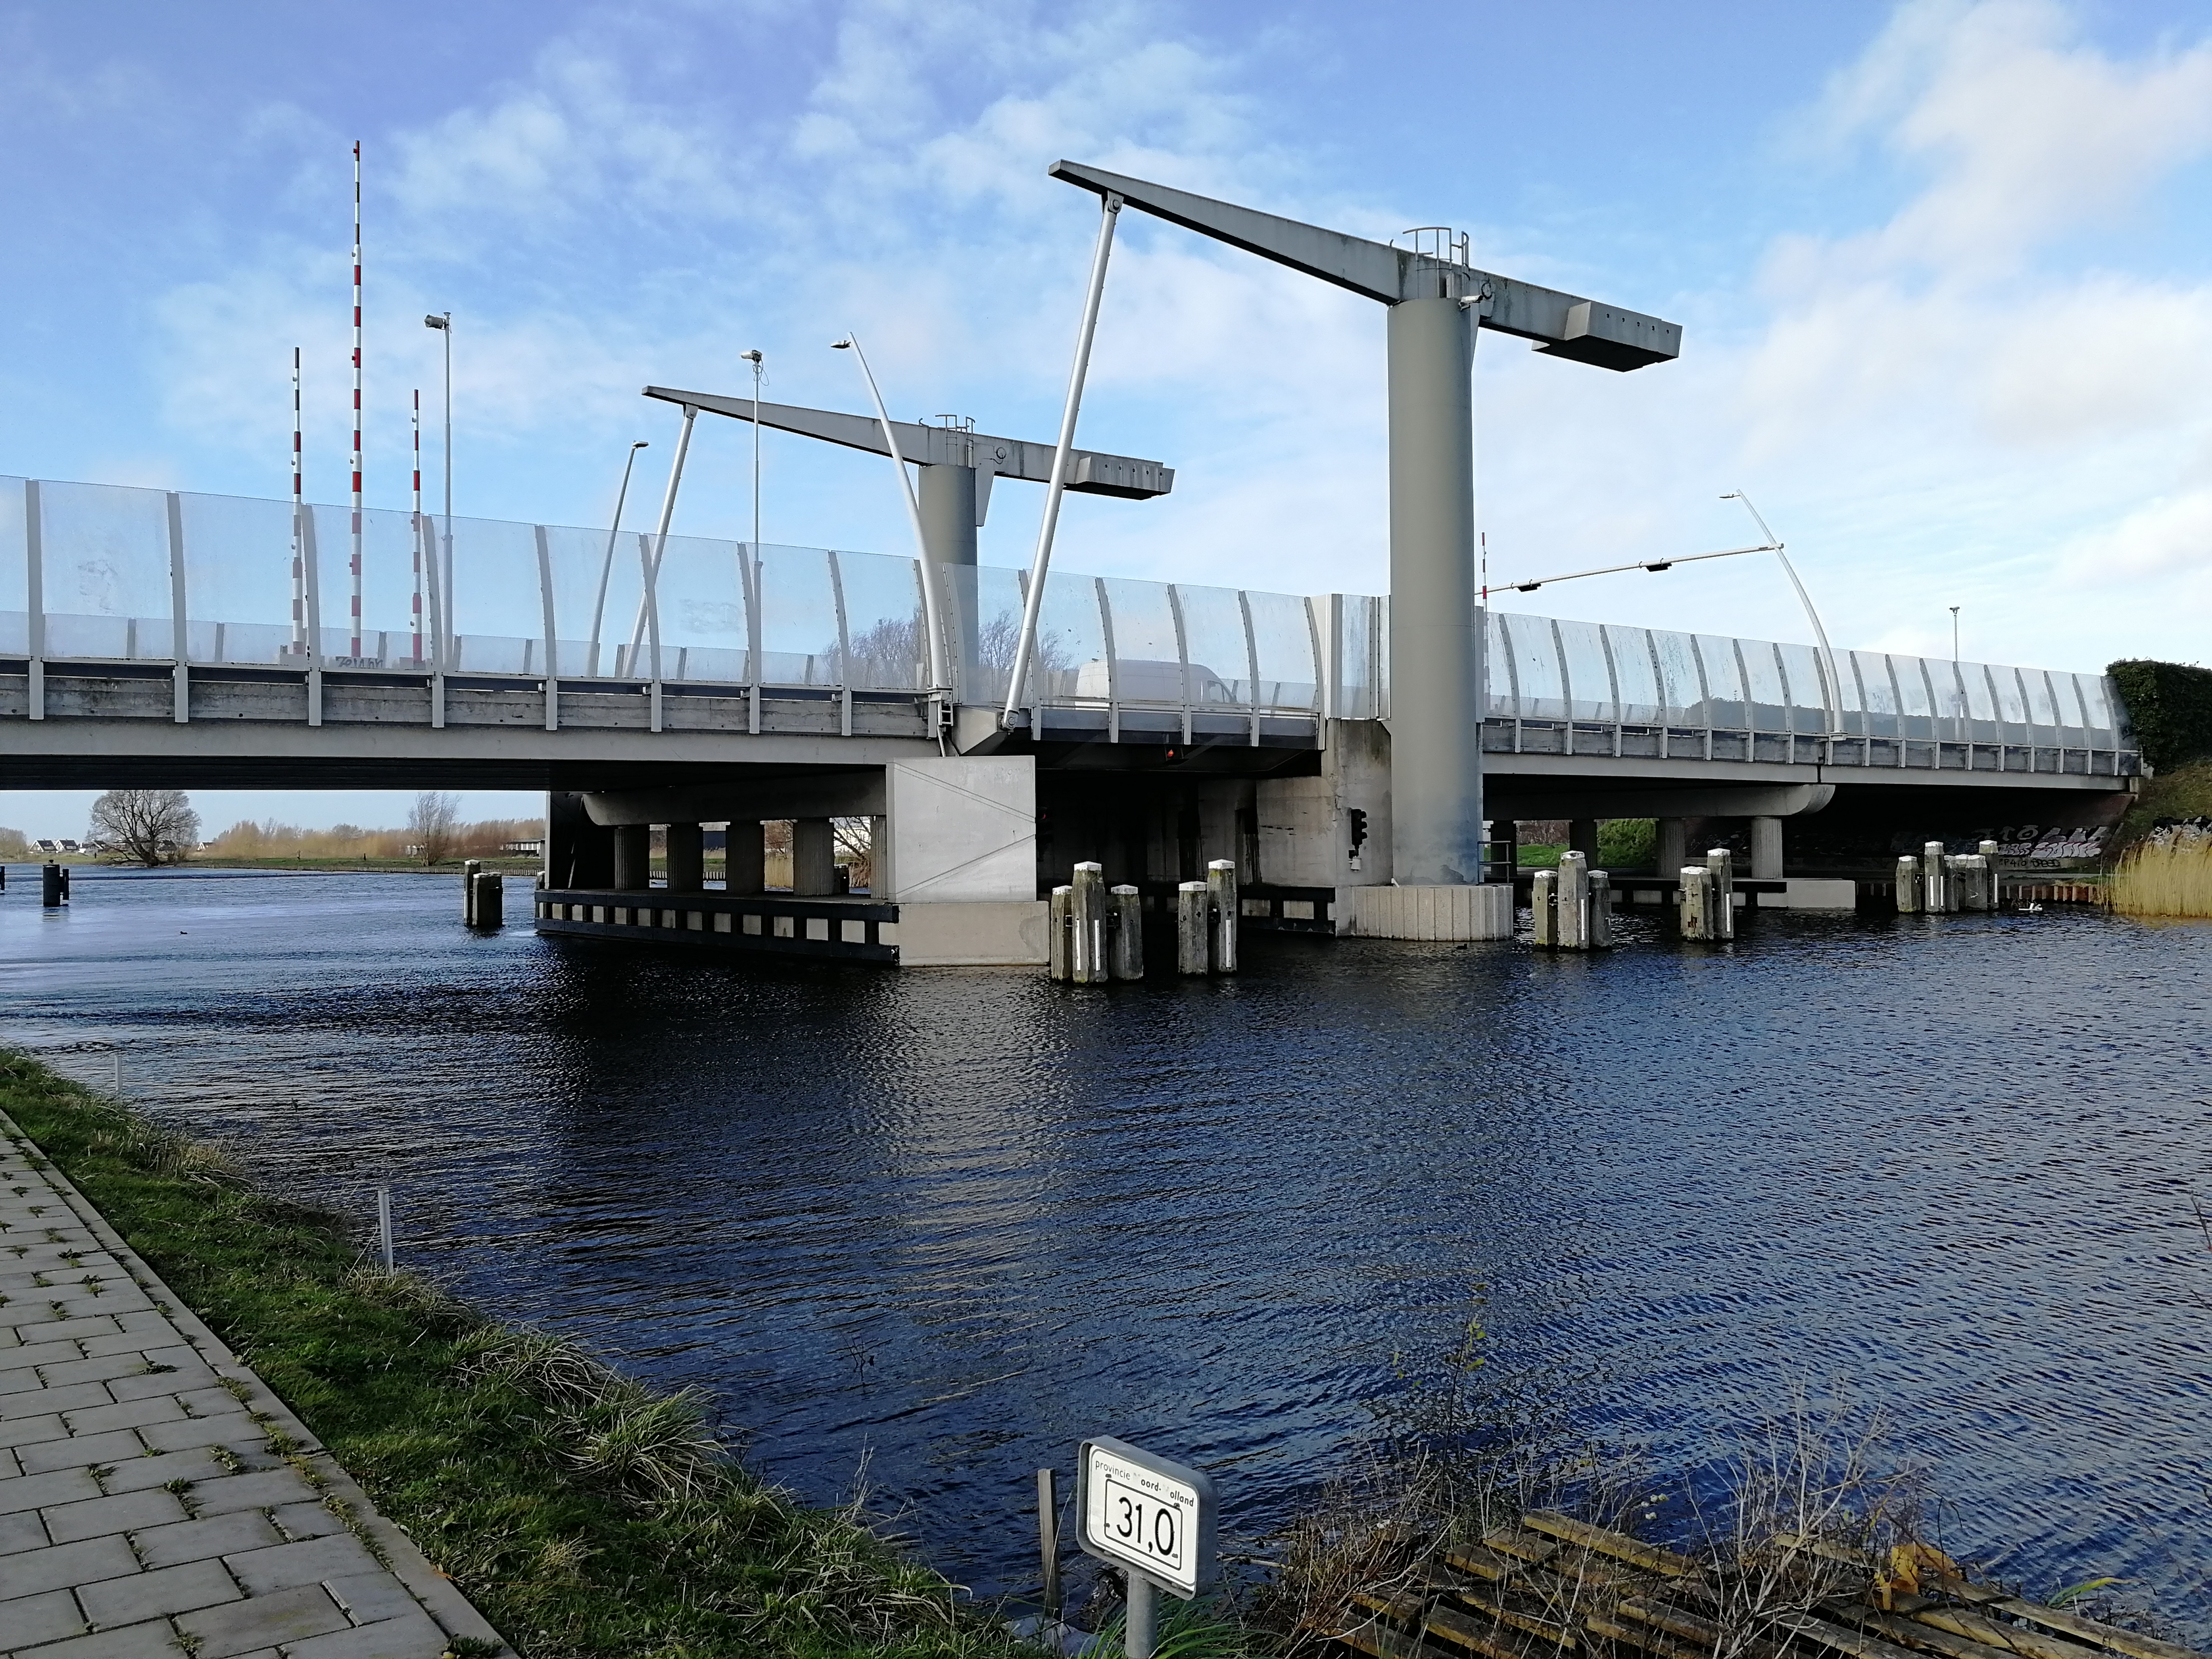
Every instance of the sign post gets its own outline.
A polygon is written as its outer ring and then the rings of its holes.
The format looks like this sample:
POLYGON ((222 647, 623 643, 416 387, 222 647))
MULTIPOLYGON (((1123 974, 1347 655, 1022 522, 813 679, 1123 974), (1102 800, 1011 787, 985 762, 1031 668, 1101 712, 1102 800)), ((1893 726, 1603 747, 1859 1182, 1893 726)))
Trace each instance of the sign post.
POLYGON ((1083 1443, 1079 1453, 1078 1492, 1080 1546, 1085 1552, 1122 1568, 1128 1583, 1125 1627, 1127 1659, 1152 1659, 1158 1643, 1158 1593, 1162 1590, 1190 1600, 1216 1577, 1216 1501, 1212 1482, 1205 1474, 1161 1458, 1119 1440, 1097 1436, 1083 1443))

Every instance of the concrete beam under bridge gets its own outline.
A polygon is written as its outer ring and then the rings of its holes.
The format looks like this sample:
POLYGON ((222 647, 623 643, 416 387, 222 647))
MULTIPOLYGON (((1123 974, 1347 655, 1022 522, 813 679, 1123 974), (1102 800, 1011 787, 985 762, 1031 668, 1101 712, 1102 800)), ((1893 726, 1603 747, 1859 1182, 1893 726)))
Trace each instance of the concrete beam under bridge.
POLYGON ((586 793, 582 801, 592 823, 602 826, 646 825, 722 821, 732 817, 777 819, 879 816, 886 811, 886 775, 884 768, 802 772, 748 767, 727 769, 720 781, 663 788, 644 788, 586 793))
POLYGON ((1828 805, 1837 793, 1833 784, 1799 783, 1639 789, 1632 787, 1596 788, 1529 793, 1493 787, 1490 799, 1495 813, 1519 819, 1567 819, 1571 821, 1645 817, 1786 817, 1819 812, 1828 805))

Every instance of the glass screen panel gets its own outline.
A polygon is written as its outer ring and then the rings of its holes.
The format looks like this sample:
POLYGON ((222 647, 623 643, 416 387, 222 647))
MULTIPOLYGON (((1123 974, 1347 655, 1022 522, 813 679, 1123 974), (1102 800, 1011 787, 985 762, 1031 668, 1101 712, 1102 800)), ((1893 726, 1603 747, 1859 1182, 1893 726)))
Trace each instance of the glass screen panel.
POLYGON ((1656 652, 1663 685, 1662 698, 1669 723, 1702 726, 1706 721, 1706 711, 1692 636, 1670 630, 1651 630, 1650 637, 1656 652))
POLYGON ((762 602, 763 683, 790 686, 828 686, 836 684, 840 672, 837 617, 827 553, 824 550, 765 544, 762 549, 762 602))
POLYGON ((1602 630, 1610 650, 1620 702, 1619 719, 1631 724, 1656 724, 1665 720, 1663 698, 1654 666, 1650 635, 1646 629, 1607 624, 1602 630))
POLYGON ((25 480, 0 475, 0 652, 26 656, 29 650, 28 615, 27 547, 25 533, 25 480))
MULTIPOLYGON (((1792 730, 1801 733, 1820 734, 1830 730, 1829 708, 1837 700, 1826 688, 1824 659, 1814 647, 1801 644, 1778 643, 1776 648, 1781 655, 1791 708, 1792 730)), ((1844 729, 1840 719, 1835 723, 1838 730, 1844 729)))
POLYGON ((1242 608, 1236 590, 1178 584, 1176 591, 1182 605, 1194 703, 1246 706, 1253 693, 1242 608))
POLYGON ((166 495, 162 491, 100 485, 43 482, 40 485, 45 654, 51 658, 167 659, 173 655, 171 579, 166 495))
POLYGON ((1562 720, 1569 717, 1565 689, 1549 618, 1500 613, 1498 620, 1511 659, 1519 692, 1519 716, 1523 719, 1562 720))
POLYGON ((1720 728, 1741 730, 1749 728, 1748 713, 1733 639, 1700 635, 1694 636, 1695 647, 1706 679, 1708 700, 1701 723, 1720 728))
MULTIPOLYGON (((1173 612, 1166 584, 1109 577, 1104 584, 1113 622, 1116 690, 1121 702, 1182 704, 1187 696, 1173 612)), ((1085 695, 1103 695, 1103 688, 1085 695)))
POLYGON ((1255 698, 1261 707, 1302 711, 1316 709, 1319 670, 1315 659, 1315 630, 1308 601, 1295 596, 1257 592, 1247 594, 1261 678, 1255 698))
POLYGON ((855 688, 886 690, 927 690, 927 636, 915 560, 873 553, 841 552, 836 555, 843 586, 849 647, 849 678, 855 688))
POLYGON ((1565 656, 1574 719, 1612 722, 1615 718, 1613 687, 1598 626, 1575 621, 1559 621, 1554 623, 1565 656))
MULTIPOLYGON (((656 583, 661 647, 660 677, 664 679, 737 684, 746 683, 747 630, 738 544, 717 538, 670 536, 656 583)), ((835 676, 837 640, 834 612, 818 648, 828 653, 835 676)), ((642 671, 651 672, 650 654, 640 659, 642 671)))

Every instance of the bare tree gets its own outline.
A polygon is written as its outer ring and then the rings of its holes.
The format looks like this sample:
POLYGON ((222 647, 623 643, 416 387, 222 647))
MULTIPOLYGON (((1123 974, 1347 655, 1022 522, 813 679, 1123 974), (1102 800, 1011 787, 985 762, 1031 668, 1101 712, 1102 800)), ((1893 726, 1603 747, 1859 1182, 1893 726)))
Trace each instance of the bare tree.
POLYGON ((453 848, 457 830, 458 801, 453 793, 427 790, 417 795, 410 813, 407 826, 412 848, 427 866, 434 866, 446 858, 453 848))
POLYGON ((91 810, 88 839, 105 855, 131 860, 149 867, 179 860, 190 854, 198 844, 199 819, 184 792, 173 790, 111 790, 97 799, 91 810))

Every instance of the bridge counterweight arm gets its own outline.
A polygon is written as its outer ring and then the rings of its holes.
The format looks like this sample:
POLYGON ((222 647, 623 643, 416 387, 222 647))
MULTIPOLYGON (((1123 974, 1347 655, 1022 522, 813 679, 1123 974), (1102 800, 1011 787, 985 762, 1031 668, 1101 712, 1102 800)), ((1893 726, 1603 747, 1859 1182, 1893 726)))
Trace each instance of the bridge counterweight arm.
MULTIPOLYGON (((905 459, 921 464, 972 466, 981 472, 1041 483, 1048 483, 1054 447, 932 425, 892 422, 901 452, 905 459)), ((1147 499, 1170 492, 1175 470, 1155 461, 1079 450, 1071 453, 1066 489, 1128 499, 1147 499)), ((763 402, 759 406, 759 424, 882 456, 890 454, 879 423, 872 417, 763 402)), ((744 421, 754 418, 751 398, 649 386, 643 395, 744 421)))
POLYGON ((1680 356, 1680 325, 1556 290, 1062 159, 1050 167, 1049 175, 1098 194, 1119 194, 1127 205, 1389 306, 1421 298, 1458 298, 1478 304, 1480 326, 1530 340, 1547 353, 1624 372, 1680 356))

